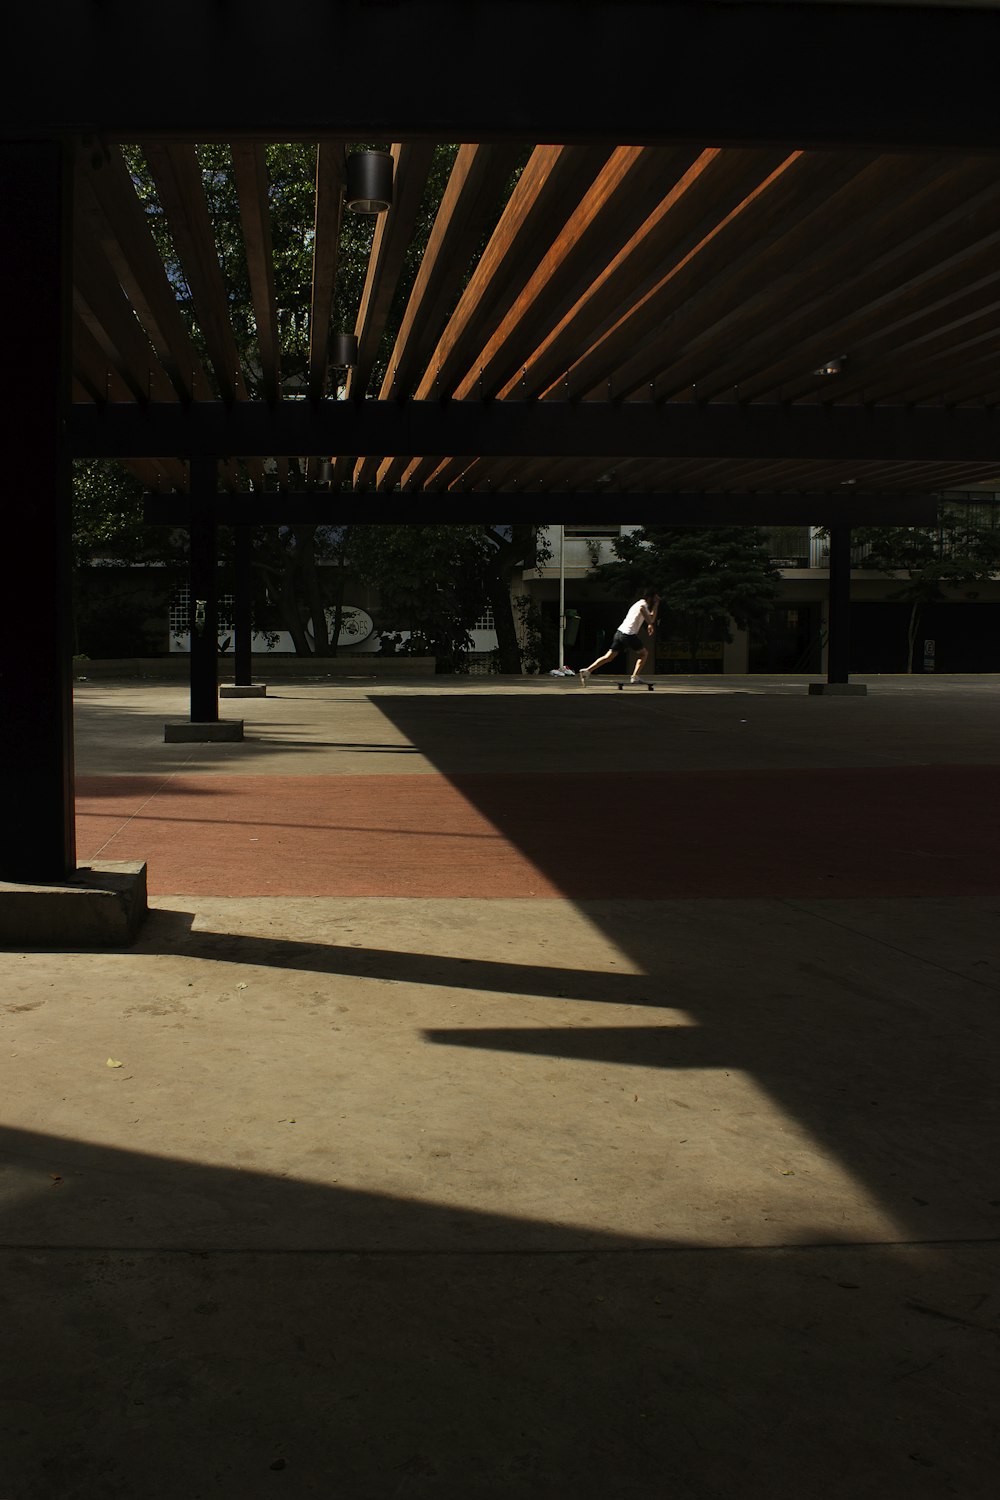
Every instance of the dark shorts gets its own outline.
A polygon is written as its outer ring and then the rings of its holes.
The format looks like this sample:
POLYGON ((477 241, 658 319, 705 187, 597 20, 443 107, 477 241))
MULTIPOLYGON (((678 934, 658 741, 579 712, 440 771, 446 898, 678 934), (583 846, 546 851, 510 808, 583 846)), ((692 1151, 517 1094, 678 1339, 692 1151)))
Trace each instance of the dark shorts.
POLYGON ((611 649, 614 653, 619 653, 624 650, 633 653, 638 653, 645 649, 645 643, 638 634, 627 634, 616 630, 612 642, 611 649))

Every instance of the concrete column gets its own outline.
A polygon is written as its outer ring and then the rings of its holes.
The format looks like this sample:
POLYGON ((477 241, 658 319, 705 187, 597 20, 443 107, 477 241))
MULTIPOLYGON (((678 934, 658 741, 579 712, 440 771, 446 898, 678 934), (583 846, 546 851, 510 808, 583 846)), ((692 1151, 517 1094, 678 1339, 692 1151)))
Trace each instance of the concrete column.
POLYGON ((0 142, 0 194, 6 227, 0 238, 0 396, 8 441, 4 445, 5 485, 12 530, 9 545, 17 549, 5 571, 5 617, 11 641, 0 676, 0 878, 13 882, 59 881, 76 872, 72 707, 71 468, 62 435, 70 397, 70 352, 72 160, 69 147, 53 140, 0 142))

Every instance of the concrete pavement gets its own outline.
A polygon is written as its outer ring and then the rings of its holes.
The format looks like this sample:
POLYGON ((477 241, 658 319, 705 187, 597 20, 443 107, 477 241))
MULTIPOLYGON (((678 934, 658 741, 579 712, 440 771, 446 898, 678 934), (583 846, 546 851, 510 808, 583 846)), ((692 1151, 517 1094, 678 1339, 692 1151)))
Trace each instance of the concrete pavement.
POLYGON ((127 952, 0 955, 4 1126, 0 1134, 3 1326, 0 1497, 444 1497, 985 1496, 995 1488, 998 1315, 997 882, 998 680, 872 680, 867 699, 808 698, 799 681, 678 679, 647 695, 552 681, 280 686, 247 704, 244 745, 163 745, 162 722, 183 712, 183 692, 167 685, 78 686, 81 856, 148 859, 152 915, 127 952))

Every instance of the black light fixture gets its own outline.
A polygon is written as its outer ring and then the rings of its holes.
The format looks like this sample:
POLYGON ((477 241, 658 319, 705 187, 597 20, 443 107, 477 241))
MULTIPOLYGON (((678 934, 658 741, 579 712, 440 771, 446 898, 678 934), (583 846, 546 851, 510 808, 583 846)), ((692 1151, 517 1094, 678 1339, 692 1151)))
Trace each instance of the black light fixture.
POLYGON ((359 214, 372 216, 386 211, 392 205, 393 191, 393 160, 390 152, 366 150, 350 153, 346 159, 346 181, 345 200, 347 207, 359 214))
POLYGON ((356 335, 343 332, 338 332, 331 335, 330 352, 330 363, 332 367, 345 369, 355 367, 358 362, 358 339, 356 335))
POLYGON ((843 357, 836 357, 827 361, 812 373, 818 376, 833 376, 840 373, 844 362, 843 357))

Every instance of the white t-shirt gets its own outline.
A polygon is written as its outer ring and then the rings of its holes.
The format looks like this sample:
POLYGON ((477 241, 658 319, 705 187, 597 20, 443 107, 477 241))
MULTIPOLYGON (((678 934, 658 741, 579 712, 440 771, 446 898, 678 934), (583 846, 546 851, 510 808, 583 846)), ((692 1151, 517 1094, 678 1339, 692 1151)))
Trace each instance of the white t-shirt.
POLYGON ((622 634, 634 635, 639 633, 640 628, 644 621, 649 619, 650 611, 644 599, 640 599, 632 605, 618 629, 622 634))

